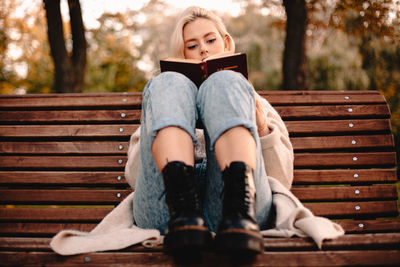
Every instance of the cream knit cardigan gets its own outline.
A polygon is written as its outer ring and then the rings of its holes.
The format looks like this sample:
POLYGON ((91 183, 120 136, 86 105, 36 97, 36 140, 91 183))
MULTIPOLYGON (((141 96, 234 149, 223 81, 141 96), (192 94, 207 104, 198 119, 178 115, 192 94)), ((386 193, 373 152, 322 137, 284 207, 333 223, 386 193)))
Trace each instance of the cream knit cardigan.
MULTIPOLYGON (((299 201, 290 191, 293 178, 293 149, 289 139, 288 132, 282 120, 274 108, 264 99, 256 93, 256 98, 261 101, 264 116, 270 129, 270 134, 260 138, 266 171, 273 194, 273 206, 276 212, 275 228, 260 232, 265 236, 275 237, 308 236, 312 238, 320 249, 324 240, 335 238, 344 234, 343 227, 325 218, 315 216, 306 208, 299 201)), ((50 245, 55 252, 62 255, 69 255, 92 252, 122 249, 132 245, 141 243, 143 246, 150 247, 156 246, 163 242, 163 237, 157 229, 142 229, 136 226, 133 220, 133 191, 90 232, 85 232, 73 230, 63 230, 52 238, 50 245)), ((140 128, 131 136, 128 154, 128 161, 125 168, 125 177, 133 189, 135 184, 139 158, 139 146, 140 128)), ((198 142, 195 150, 197 159, 204 156, 204 137, 201 131, 196 131, 198 142)))

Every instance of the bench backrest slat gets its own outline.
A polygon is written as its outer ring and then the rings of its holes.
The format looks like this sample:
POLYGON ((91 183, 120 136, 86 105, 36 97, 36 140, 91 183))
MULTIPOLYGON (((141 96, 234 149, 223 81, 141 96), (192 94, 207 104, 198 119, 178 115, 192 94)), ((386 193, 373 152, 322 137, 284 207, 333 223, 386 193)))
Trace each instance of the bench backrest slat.
MULTIPOLYGON (((83 154, 126 154, 129 143, 126 141, 99 141, 95 142, 87 140, 85 141, 61 141, 53 140, 49 142, 47 141, 35 141, 37 140, 16 142, 10 141, 5 141, 0 144, 0 152, 8 154, 41 154, 45 153, 52 154, 68 154, 72 153, 83 154)), ((394 144, 393 137, 389 134, 385 135, 376 135, 328 136, 302 137, 292 137, 291 141, 295 150, 317 150, 358 149, 391 148, 394 144)))

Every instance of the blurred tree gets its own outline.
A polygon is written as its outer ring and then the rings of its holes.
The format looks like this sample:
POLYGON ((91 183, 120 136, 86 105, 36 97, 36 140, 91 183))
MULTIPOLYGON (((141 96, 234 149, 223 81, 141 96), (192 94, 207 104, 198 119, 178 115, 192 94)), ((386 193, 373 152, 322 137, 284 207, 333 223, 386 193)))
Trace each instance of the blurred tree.
POLYGON ((287 90, 309 90, 308 73, 306 51, 306 37, 305 33, 307 24, 307 12, 305 0, 282 0, 286 11, 287 18, 286 35, 284 56, 283 63, 283 85, 282 89, 287 90))
POLYGON ((282 68, 283 79, 282 84, 282 90, 309 90, 307 54, 306 37, 306 29, 308 22, 308 11, 306 3, 309 0, 263 0, 261 4, 269 9, 275 9, 279 6, 284 6, 286 17, 286 30, 285 45, 282 68))
POLYGON ((46 14, 48 29, 48 37, 50 45, 52 58, 53 58, 55 72, 54 91, 58 93, 77 92, 81 92, 83 88, 86 68, 86 45, 85 32, 82 17, 81 9, 79 0, 68 0, 70 22, 72 37, 72 50, 68 53, 65 43, 63 25, 60 7, 60 0, 43 0, 46 14))
POLYGON ((0 4, 0 94, 9 94, 13 92, 13 81, 15 80, 15 76, 13 72, 8 68, 7 63, 7 59, 6 54, 10 39, 9 32, 8 34, 7 30, 10 26, 10 10, 15 10, 16 3, 12 1, 1 1, 0 4))
POLYGON ((138 49, 142 57, 142 62, 146 63, 149 71, 148 75, 149 79, 154 74, 159 73, 159 60, 170 56, 169 48, 171 35, 175 27, 176 17, 178 14, 177 10, 171 10, 171 7, 162 0, 152 0, 139 11, 142 22, 136 33, 140 37, 141 41, 138 49))
POLYGON ((223 19, 227 26, 228 30, 234 38, 236 45, 236 50, 242 52, 246 52, 248 56, 249 74, 249 79, 257 90, 277 90, 281 88, 282 80, 282 76, 281 72, 282 66, 282 59, 284 47, 284 39, 285 35, 284 30, 285 24, 281 16, 284 12, 282 5, 276 5, 281 9, 275 10, 267 15, 262 13, 268 10, 261 7, 256 3, 246 1, 243 11, 238 16, 233 17, 228 14, 223 15, 223 19))
POLYGON ((51 59, 46 34, 46 26, 44 22, 44 11, 40 5, 32 6, 24 12, 17 12, 18 8, 22 5, 22 0, 5 0, 1 2, 2 7, 0 13, 0 25, 5 26, 0 28, 2 39, 0 45, 1 49, 0 60, 0 94, 29 93, 49 93, 53 80, 51 59))
MULTIPOLYGON (((379 90, 385 97, 391 109, 391 116, 392 128, 398 149, 400 144, 400 44, 400 8, 398 0, 383 0, 345 1, 343 0, 338 2, 335 12, 332 15, 331 24, 353 38, 354 45, 358 47, 362 60, 362 67, 366 72, 370 81, 368 89, 373 90, 379 90)), ((400 149, 397 150, 398 161, 400 164, 400 149)))
POLYGON ((135 17, 140 13, 134 12, 129 12, 122 14, 119 13, 115 14, 104 13, 98 20, 100 27, 88 31, 88 41, 89 45, 88 54, 88 72, 86 76, 86 85, 84 89, 85 92, 112 92, 141 91, 147 81, 143 72, 137 66, 139 52, 132 40, 138 27, 135 17))
POLYGON ((309 62, 310 86, 312 90, 367 90, 369 87, 369 78, 366 72, 362 67, 362 58, 357 47, 353 45, 346 34, 341 31, 336 30, 331 32, 326 38, 325 44, 317 49, 310 49, 309 54, 309 62))

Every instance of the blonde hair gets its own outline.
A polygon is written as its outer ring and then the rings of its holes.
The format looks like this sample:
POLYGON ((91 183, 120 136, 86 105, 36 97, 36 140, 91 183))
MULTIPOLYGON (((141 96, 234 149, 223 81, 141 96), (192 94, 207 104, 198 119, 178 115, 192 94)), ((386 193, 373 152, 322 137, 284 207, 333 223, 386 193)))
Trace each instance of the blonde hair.
POLYGON ((170 44, 170 51, 171 57, 184 58, 184 49, 183 30, 185 26, 189 23, 194 21, 198 18, 203 18, 208 19, 214 23, 219 33, 223 39, 228 37, 228 45, 227 50, 231 52, 235 52, 235 44, 232 37, 227 31, 225 26, 220 18, 212 12, 200 7, 192 6, 183 11, 181 15, 178 19, 174 32, 173 32, 170 44))

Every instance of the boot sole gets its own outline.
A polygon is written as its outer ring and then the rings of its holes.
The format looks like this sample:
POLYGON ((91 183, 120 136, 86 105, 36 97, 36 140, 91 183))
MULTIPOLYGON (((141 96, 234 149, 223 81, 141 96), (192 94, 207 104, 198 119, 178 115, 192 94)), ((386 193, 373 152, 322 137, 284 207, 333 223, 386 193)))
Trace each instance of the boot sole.
POLYGON ((168 254, 182 254, 186 253, 199 252, 209 247, 212 241, 211 233, 206 228, 200 229, 197 227, 193 229, 187 227, 181 230, 177 230, 167 233, 164 239, 164 251, 168 254))
POLYGON ((264 245, 263 238, 260 234, 252 232, 247 233, 242 229, 238 229, 238 231, 232 230, 226 232, 222 232, 217 235, 215 239, 215 247, 218 252, 231 254, 242 253, 250 255, 253 254, 258 254, 264 252, 264 245))

